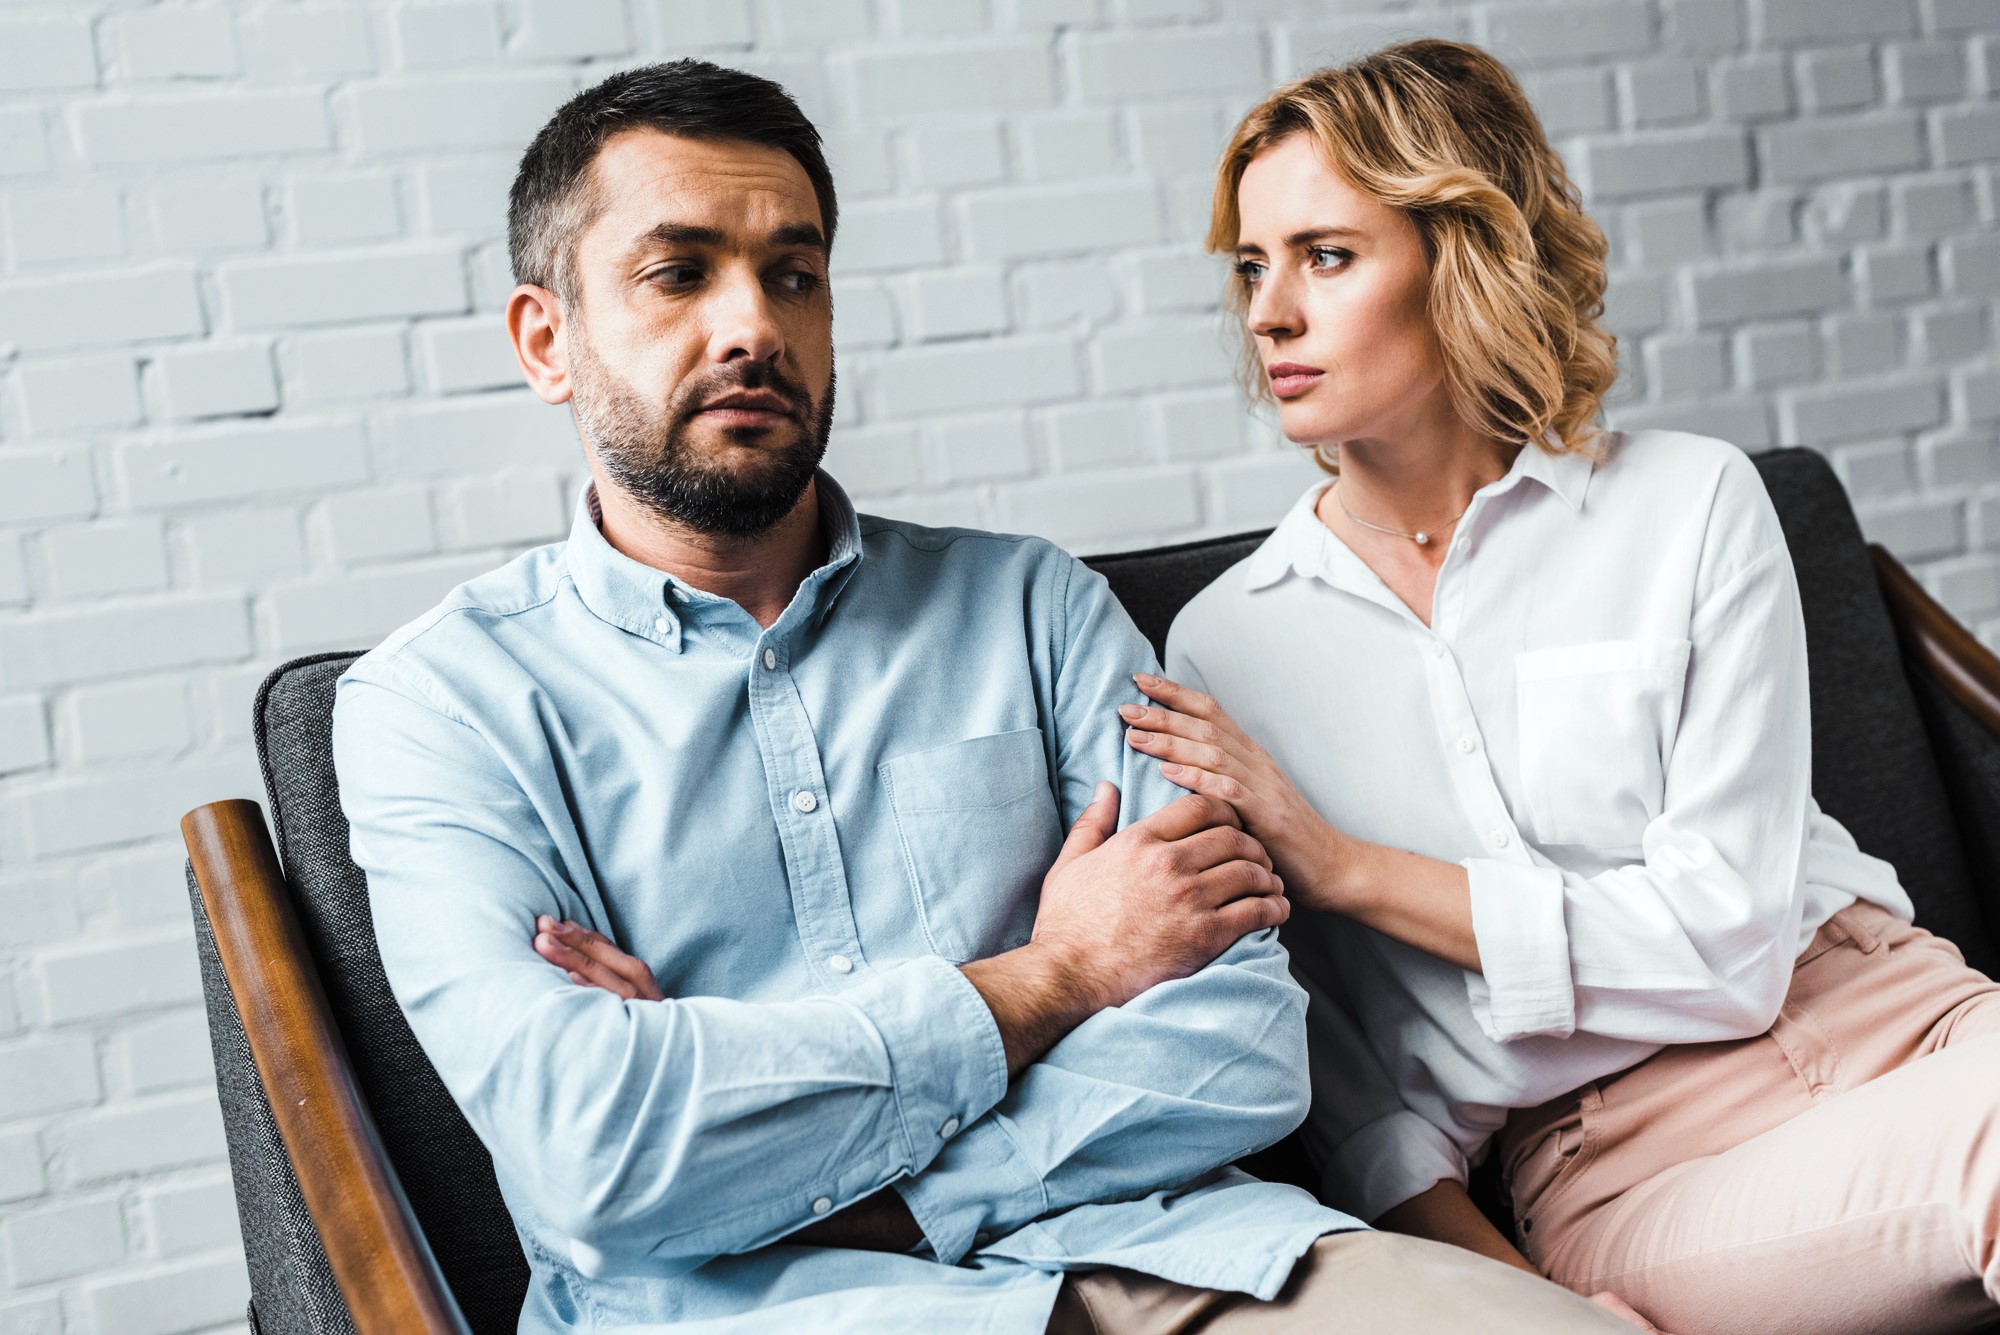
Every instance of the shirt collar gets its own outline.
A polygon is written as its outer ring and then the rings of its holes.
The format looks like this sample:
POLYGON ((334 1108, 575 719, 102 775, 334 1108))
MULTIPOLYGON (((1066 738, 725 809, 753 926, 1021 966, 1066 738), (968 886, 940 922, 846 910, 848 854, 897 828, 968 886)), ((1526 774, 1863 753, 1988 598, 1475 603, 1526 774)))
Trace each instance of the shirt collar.
MULTIPOLYGON (((684 582, 671 574, 633 559, 615 549, 600 532, 601 512, 593 481, 580 496, 566 547, 566 565, 583 602, 599 619, 678 649, 682 619, 688 609, 728 601, 684 582)), ((803 604, 814 621, 825 615, 862 556, 860 519, 845 491, 823 470, 814 474, 822 527, 828 539, 829 559, 806 578, 784 619, 789 621, 803 604)))
MULTIPOLYGON (((1309 486, 1265 541, 1246 561, 1243 587, 1252 591, 1268 587, 1290 572, 1309 577, 1325 571, 1333 537, 1316 515, 1318 501, 1333 480, 1320 480, 1309 486)), ((1599 454, 1595 451, 1556 453, 1538 446, 1520 449, 1507 474, 1475 493, 1473 505, 1509 491, 1528 478, 1540 483, 1576 512, 1580 512, 1599 454)))

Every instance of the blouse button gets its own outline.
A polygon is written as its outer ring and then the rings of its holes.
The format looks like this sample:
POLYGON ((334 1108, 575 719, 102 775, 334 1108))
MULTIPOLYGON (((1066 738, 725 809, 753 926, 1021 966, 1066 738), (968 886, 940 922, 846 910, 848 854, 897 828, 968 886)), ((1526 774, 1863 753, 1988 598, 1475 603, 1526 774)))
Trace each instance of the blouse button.
POLYGON ((1441 659, 1446 656, 1447 650, 1446 645, 1440 640, 1433 642, 1432 649, 1432 653, 1433 657, 1441 659))
POLYGON ((1511 836, 1504 827, 1496 826, 1492 829, 1490 836, 1491 842, 1495 848, 1504 848, 1509 844, 1511 836))
POLYGON ((1460 737, 1457 742, 1457 749, 1462 754, 1471 755, 1476 749, 1476 742, 1470 735, 1460 737))

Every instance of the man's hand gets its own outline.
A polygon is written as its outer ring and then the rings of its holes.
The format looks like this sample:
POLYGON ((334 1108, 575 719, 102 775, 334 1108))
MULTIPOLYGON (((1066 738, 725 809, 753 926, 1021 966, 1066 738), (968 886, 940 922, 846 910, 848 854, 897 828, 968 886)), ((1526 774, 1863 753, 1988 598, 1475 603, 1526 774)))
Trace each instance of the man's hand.
POLYGON ((663 1000, 663 994, 647 964, 621 950, 607 938, 568 920, 558 921, 545 914, 537 919, 533 947, 542 958, 563 969, 574 984, 600 987, 626 1000, 663 1000))
POLYGON ((1118 833, 1119 790, 1106 782, 1072 828, 1046 879, 1030 944, 962 969, 992 1010, 1005 1047, 1010 1075, 1017 1075, 1071 1029, 1099 1010, 1122 1004, 1161 982, 1195 973, 1248 933, 1286 922, 1290 908, 1263 848, 1238 827, 1232 809, 1218 799, 1192 793, 1118 833))

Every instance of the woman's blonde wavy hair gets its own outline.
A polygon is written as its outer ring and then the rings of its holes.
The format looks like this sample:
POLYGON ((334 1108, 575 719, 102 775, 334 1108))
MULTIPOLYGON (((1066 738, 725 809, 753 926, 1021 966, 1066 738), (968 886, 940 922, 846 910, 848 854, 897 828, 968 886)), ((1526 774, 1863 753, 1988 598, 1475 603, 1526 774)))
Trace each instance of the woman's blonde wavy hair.
MULTIPOLYGON (((1591 448, 1602 397, 1616 377, 1616 339, 1597 324, 1603 312, 1606 244, 1517 81, 1495 58, 1474 46, 1442 40, 1420 40, 1390 46, 1346 65, 1325 69, 1277 89, 1244 117, 1222 155, 1206 244, 1210 251, 1230 255, 1239 243, 1238 187, 1253 158, 1294 133, 1308 133, 1325 158, 1353 186, 1413 219, 1430 263, 1429 312, 1442 353, 1448 390, 1462 420, 1501 441, 1567 453, 1591 448)), ((1252 399, 1270 401, 1268 382, 1246 321, 1243 372, 1252 399)), ((1230 306, 1247 317, 1248 293, 1241 283, 1230 284, 1230 306)), ((1337 473, 1338 460, 1316 449, 1322 468, 1337 473)))

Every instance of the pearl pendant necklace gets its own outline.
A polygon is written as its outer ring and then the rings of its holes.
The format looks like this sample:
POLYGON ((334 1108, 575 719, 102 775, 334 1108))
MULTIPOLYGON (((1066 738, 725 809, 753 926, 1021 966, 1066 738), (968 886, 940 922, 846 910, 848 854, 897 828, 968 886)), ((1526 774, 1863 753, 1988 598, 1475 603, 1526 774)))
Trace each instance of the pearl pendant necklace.
MULTIPOLYGON (((1336 483, 1334 489, 1337 503, 1350 520, 1364 528, 1412 541, 1420 546, 1427 546, 1434 535, 1431 531, 1404 532, 1365 521, 1357 516, 1347 507, 1336 483)), ((1438 528, 1437 532, 1448 530, 1460 520, 1469 509, 1469 503, 1466 509, 1438 528)))

